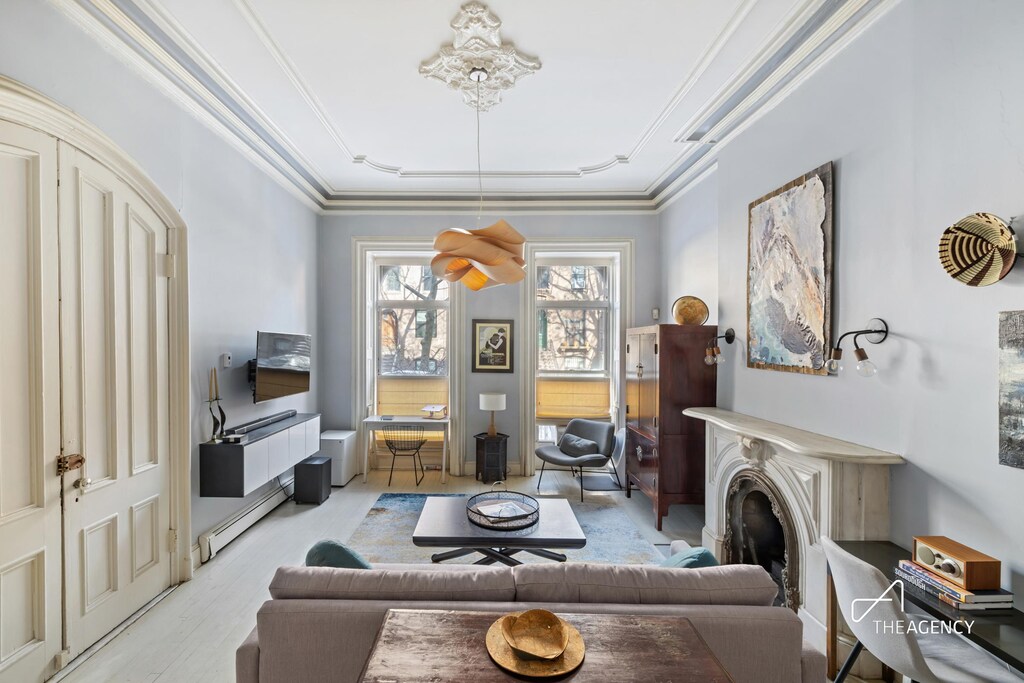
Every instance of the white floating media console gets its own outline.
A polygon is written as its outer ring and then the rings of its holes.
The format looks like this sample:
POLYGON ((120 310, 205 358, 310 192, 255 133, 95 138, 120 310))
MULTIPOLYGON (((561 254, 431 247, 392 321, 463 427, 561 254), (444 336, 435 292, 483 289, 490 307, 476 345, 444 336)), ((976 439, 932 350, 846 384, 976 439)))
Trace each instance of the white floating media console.
POLYGON ((200 497, 244 497, 283 473, 308 456, 318 453, 320 449, 320 414, 298 414, 290 412, 236 428, 235 433, 242 433, 239 442, 204 443, 200 445, 200 497))

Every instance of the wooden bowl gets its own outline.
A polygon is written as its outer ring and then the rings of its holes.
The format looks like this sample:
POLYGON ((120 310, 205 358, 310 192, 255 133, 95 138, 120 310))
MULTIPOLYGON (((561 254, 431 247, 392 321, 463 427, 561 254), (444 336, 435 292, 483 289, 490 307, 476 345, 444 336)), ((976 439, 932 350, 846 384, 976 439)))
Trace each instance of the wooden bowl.
POLYGON ((501 622, 502 633, 509 646, 519 658, 529 660, 552 660, 561 656, 569 641, 569 632, 557 615, 543 609, 532 609, 517 615, 507 615, 501 622))

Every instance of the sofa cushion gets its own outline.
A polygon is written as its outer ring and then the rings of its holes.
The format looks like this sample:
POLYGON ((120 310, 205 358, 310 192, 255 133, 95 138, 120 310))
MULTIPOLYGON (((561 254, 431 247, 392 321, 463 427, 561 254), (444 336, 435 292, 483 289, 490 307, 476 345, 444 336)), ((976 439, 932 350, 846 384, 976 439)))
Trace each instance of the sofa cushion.
POLYGON ((579 563, 560 564, 523 564, 512 569, 516 588, 516 601, 588 603, 639 604, 694 604, 771 606, 778 593, 778 587, 767 573, 759 566, 741 564, 697 569, 683 569, 640 565, 610 565, 579 563))
POLYGON ((514 601, 516 590, 510 567, 453 567, 446 571, 434 569, 419 569, 411 566, 403 569, 352 569, 340 568, 283 566, 278 569, 270 585, 270 594, 275 599, 401 600, 514 601))
POLYGON ((674 554, 659 563, 659 566, 665 567, 688 568, 692 569, 719 566, 718 562, 714 555, 706 548, 697 546, 690 548, 674 554))

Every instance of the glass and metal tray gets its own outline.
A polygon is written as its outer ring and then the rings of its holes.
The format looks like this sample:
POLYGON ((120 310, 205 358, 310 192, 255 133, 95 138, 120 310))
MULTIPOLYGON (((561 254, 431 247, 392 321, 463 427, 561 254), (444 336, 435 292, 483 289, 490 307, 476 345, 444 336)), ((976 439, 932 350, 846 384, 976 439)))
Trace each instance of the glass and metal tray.
POLYGON ((539 502, 534 498, 526 494, 507 490, 507 485, 501 481, 492 484, 492 490, 472 496, 467 500, 467 515, 470 522, 482 528, 501 531, 516 531, 531 527, 539 522, 539 502), (493 490, 497 485, 506 486, 505 490, 493 490))

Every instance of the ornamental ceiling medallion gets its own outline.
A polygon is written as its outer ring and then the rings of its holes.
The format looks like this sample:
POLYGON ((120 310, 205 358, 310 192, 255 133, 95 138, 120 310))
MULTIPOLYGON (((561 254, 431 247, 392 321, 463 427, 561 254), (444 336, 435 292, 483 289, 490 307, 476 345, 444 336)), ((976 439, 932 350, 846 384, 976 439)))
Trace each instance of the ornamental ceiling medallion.
POLYGON ((501 92, 512 88, 517 80, 540 69, 541 63, 537 58, 521 53, 510 43, 502 43, 499 31, 502 23, 483 3, 474 1, 464 4, 450 25, 455 34, 452 44, 441 47, 437 55, 422 63, 419 70, 425 77, 443 82, 453 89, 461 91, 465 103, 476 110, 479 91, 479 111, 486 111, 501 101, 501 92), (486 79, 478 83, 470 78, 470 71, 475 68, 484 69, 487 73, 486 79))

